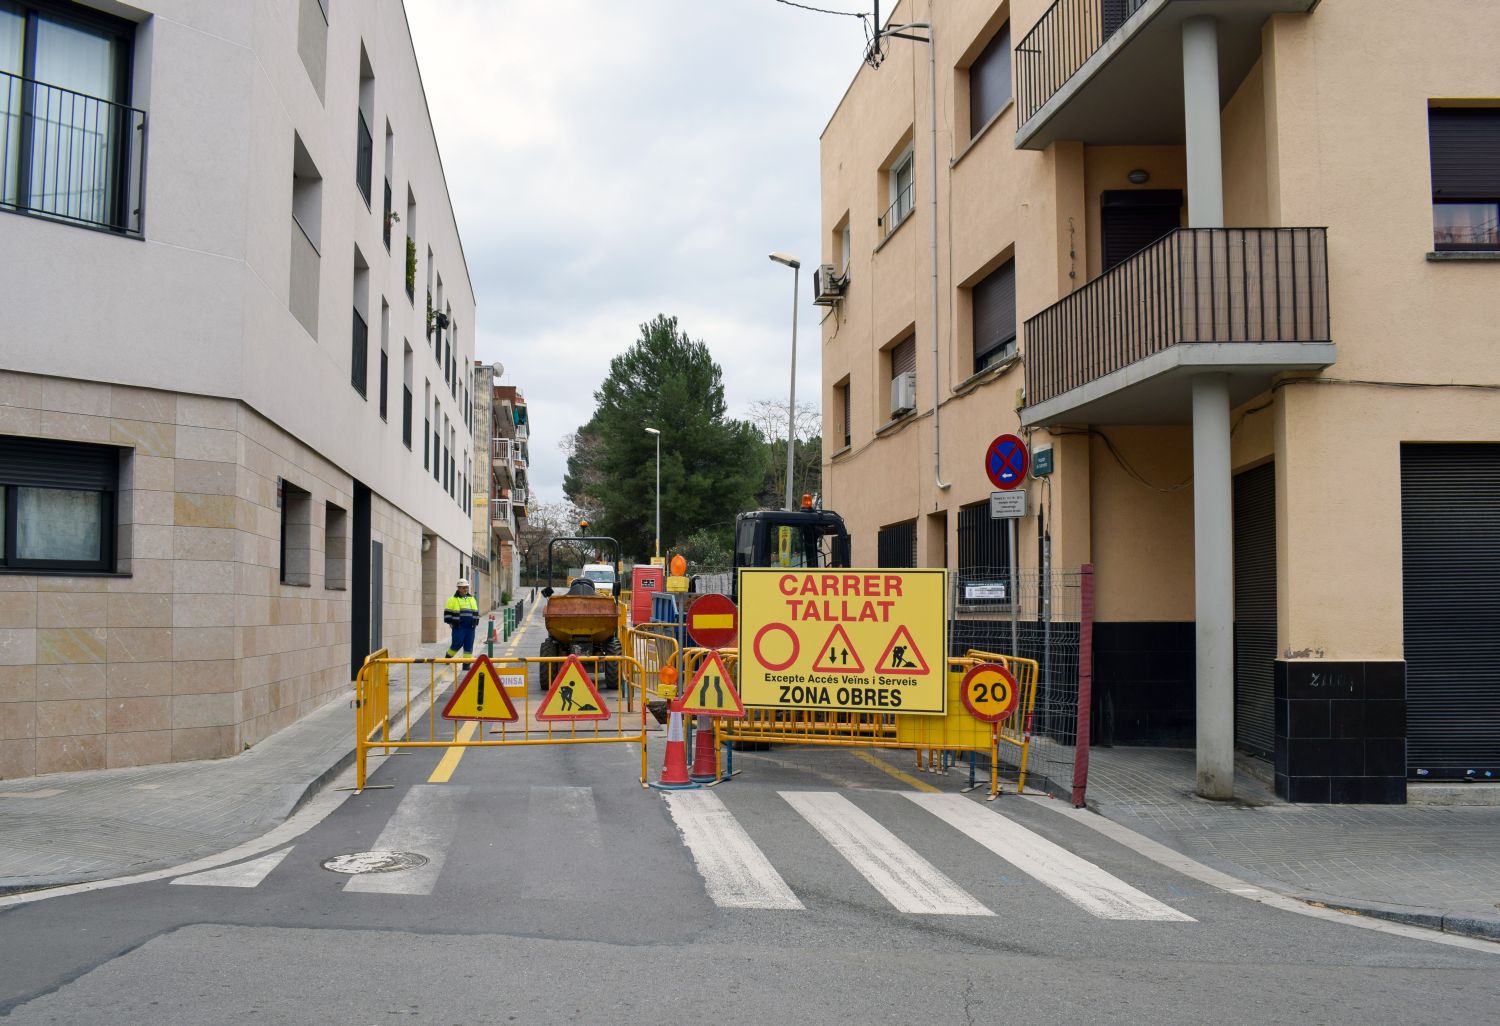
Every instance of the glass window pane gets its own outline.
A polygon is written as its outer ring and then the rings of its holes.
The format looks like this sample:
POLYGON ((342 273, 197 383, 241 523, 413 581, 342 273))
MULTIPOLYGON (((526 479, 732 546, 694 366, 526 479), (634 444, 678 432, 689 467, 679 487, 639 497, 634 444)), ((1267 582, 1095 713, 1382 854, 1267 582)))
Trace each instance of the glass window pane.
POLYGON ((14 499, 17 505, 16 558, 26 560, 69 561, 99 561, 102 557, 102 493, 94 491, 35 488, 14 488, 14 499))
POLYGON ((20 121, 22 106, 21 74, 23 69, 24 50, 23 46, 24 18, 11 10, 0 8, 0 74, 0 96, 0 203, 15 205, 19 165, 20 121))
POLYGON ((117 108, 103 101, 118 101, 118 44, 109 36, 43 18, 37 22, 34 90, 32 97, 34 113, 30 207, 95 223, 108 221, 121 125, 117 108))
POLYGON ((1434 205, 1434 231, 1435 243, 1439 245, 1489 246, 1500 246, 1500 204, 1490 203, 1445 203, 1434 205))

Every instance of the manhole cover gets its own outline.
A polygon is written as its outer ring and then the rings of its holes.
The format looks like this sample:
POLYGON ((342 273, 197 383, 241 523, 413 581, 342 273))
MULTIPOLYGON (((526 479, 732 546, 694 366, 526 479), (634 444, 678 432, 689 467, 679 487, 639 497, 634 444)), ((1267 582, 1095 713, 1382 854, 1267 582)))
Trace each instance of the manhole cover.
POLYGON ((377 850, 340 855, 325 860, 321 865, 328 870, 349 875, 395 872, 416 868, 428 863, 427 857, 417 853, 386 850, 377 850))

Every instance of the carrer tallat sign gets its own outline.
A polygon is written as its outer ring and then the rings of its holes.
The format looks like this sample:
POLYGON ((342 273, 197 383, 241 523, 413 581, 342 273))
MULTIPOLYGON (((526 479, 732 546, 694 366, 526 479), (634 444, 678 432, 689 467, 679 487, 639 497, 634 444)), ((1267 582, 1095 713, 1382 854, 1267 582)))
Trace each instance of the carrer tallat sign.
POLYGON ((946 571, 940 570, 769 569, 741 569, 738 584, 740 619, 738 674, 741 697, 747 707, 855 712, 946 713, 946 571))

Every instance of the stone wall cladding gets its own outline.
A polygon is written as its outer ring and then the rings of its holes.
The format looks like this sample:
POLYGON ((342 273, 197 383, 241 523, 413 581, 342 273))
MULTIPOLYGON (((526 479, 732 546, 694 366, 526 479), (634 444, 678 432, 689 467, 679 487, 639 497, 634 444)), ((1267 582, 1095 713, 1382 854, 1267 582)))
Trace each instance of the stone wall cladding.
MULTIPOLYGON (((342 693, 349 685, 350 602, 347 589, 324 587, 324 528, 327 503, 352 511, 352 478, 251 409, 236 401, 0 371, 0 433, 115 444, 129 449, 120 483, 119 576, 0 575, 0 778, 224 757, 256 743, 342 693), (278 476, 312 493, 308 586, 287 586, 280 581, 278 476)), ((378 494, 372 498, 372 537, 385 547, 384 643, 394 654, 412 652, 421 627, 421 526, 378 494)), ((440 543, 449 558, 456 573, 457 551, 440 543)))

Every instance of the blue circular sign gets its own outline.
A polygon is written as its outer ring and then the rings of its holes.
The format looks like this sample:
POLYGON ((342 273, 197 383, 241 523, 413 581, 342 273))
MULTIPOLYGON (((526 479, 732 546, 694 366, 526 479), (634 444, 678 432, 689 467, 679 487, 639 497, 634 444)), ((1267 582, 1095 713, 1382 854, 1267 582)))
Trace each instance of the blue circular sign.
POLYGON ((995 439, 987 450, 986 461, 986 473, 996 488, 1003 490, 1014 489, 1024 482, 1029 463, 1029 455, 1023 440, 1012 434, 1003 434, 995 439))

